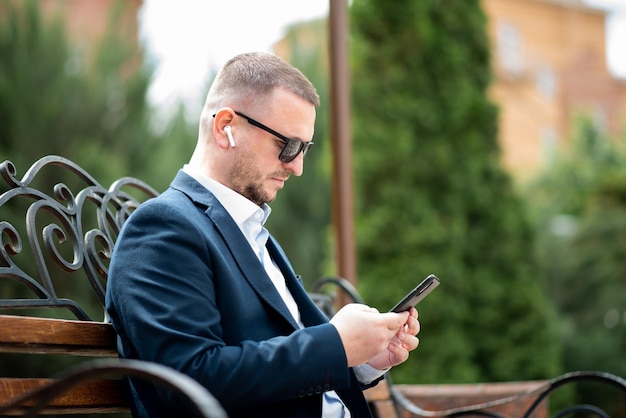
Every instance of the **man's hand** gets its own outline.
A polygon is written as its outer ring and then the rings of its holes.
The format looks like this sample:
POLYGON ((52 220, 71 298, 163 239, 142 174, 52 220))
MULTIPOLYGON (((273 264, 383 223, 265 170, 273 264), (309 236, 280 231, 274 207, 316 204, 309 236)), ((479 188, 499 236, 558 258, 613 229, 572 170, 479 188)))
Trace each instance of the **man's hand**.
POLYGON ((406 322, 391 341, 385 350, 367 361, 369 365, 377 369, 382 370, 389 368, 402 363, 408 359, 410 351, 416 349, 420 341, 416 336, 420 329, 420 325, 417 316, 417 309, 411 308, 409 317, 406 322))
POLYGON ((405 361, 408 356, 408 351, 416 348, 418 343, 415 335, 419 330, 416 311, 413 307, 412 312, 392 313, 392 312, 380 314, 377 309, 360 304, 348 304, 338 311, 329 322, 337 329, 344 347, 349 368, 367 362, 374 367, 382 369, 405 361))

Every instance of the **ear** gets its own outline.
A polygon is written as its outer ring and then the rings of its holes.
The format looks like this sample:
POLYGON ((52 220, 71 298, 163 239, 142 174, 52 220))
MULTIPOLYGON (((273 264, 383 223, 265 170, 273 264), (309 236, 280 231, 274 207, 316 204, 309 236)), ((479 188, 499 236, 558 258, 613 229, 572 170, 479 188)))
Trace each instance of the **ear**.
POLYGON ((230 126, 231 136, 234 129, 231 125, 235 115, 234 111, 229 107, 219 109, 214 116, 213 131, 213 135, 218 146, 221 148, 225 149, 230 147, 230 141, 229 137, 225 131, 225 126, 230 126))

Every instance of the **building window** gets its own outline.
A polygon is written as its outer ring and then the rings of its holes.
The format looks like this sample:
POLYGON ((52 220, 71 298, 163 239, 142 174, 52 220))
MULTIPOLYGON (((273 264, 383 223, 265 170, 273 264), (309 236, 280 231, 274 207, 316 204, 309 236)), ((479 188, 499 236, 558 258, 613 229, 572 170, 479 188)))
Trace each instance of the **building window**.
POLYGON ((542 96, 547 100, 554 100, 556 95, 557 85, 557 80, 556 75, 553 69, 549 66, 543 65, 537 69, 536 76, 536 83, 537 89, 542 96))
POLYGON ((515 77, 521 76, 523 71, 523 50, 521 34, 516 26, 507 22, 499 22, 497 29, 497 45, 499 61, 501 68, 509 75, 515 77))

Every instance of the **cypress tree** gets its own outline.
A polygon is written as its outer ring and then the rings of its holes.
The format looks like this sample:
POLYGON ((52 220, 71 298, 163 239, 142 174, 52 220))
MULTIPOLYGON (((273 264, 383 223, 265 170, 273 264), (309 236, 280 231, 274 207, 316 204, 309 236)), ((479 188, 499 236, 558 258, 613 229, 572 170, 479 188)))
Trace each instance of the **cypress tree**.
POLYGON ((489 43, 486 33, 486 19, 477 0, 446 2, 439 0, 412 1, 358 0, 353 3, 351 17, 353 32, 353 118, 359 289, 368 303, 385 311, 430 272, 439 276, 443 284, 419 305, 422 342, 409 361, 392 372, 398 382, 468 382, 531 379, 554 376, 560 370, 560 353, 554 327, 554 317, 546 296, 535 251, 535 238, 523 202, 516 193, 511 179, 500 165, 497 138, 497 109, 486 96, 490 80, 489 43))

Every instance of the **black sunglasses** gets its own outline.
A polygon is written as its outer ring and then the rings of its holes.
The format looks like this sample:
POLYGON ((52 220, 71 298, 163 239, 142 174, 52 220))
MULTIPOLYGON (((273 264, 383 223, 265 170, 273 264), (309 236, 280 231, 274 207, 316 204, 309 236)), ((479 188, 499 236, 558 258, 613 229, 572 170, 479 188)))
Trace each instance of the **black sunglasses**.
POLYGON ((301 152, 305 155, 310 148, 314 145, 312 141, 307 142, 296 139, 289 138, 283 135, 250 117, 240 112, 235 111, 235 114, 244 118, 251 124, 269 133, 283 141, 284 145, 278 157, 281 162, 288 163, 294 160, 299 154, 301 152))

